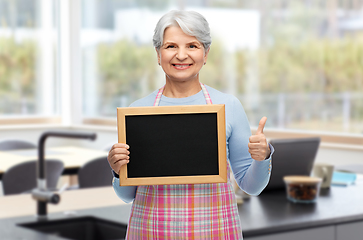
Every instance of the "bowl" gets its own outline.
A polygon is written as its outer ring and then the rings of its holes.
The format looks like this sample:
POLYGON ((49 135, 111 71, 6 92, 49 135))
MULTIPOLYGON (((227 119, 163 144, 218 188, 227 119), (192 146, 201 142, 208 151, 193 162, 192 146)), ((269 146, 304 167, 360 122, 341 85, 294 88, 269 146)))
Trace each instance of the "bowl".
POLYGON ((287 196, 288 200, 295 203, 312 203, 316 202, 320 192, 320 187, 322 180, 321 178, 306 176, 286 176, 283 178, 285 183, 287 196))

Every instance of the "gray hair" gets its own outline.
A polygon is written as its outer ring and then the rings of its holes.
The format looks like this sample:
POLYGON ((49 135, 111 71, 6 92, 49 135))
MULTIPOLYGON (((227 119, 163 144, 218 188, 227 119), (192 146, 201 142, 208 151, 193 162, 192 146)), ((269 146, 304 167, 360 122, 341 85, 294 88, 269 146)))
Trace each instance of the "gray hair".
POLYGON ((194 11, 190 11, 172 10, 164 15, 158 22, 154 31, 153 42, 154 47, 159 51, 161 46, 162 46, 163 42, 164 33, 167 28, 171 26, 179 26, 185 34, 196 37, 198 41, 202 43, 204 47, 205 51, 207 51, 212 43, 210 34, 210 30, 209 25, 205 18, 200 14, 194 11))

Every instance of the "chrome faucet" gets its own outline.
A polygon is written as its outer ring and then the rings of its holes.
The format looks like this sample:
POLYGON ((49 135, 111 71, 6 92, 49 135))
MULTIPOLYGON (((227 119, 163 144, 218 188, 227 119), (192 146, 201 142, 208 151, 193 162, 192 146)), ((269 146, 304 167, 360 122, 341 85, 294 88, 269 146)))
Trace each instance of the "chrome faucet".
POLYGON ((37 182, 37 188, 32 191, 32 196, 37 202, 37 213, 38 219, 47 219, 47 203, 57 204, 60 200, 59 194, 52 192, 48 190, 46 185, 45 170, 45 161, 44 156, 45 142, 48 137, 74 138, 96 140, 96 133, 86 133, 64 132, 59 132, 51 131, 49 132, 45 132, 40 136, 38 144, 38 151, 37 174, 38 177, 37 182))

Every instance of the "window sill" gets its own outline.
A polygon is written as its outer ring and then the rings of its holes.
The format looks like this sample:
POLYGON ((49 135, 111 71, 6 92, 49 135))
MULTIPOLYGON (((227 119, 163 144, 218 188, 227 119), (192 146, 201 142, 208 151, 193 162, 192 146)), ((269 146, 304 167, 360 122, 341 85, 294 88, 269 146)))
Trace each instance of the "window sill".
POLYGON ((322 142, 320 145, 321 148, 330 149, 339 150, 343 150, 350 151, 348 150, 358 151, 362 151, 363 153, 363 146, 361 145, 346 144, 332 143, 328 143, 322 142))
POLYGON ((58 127, 56 128, 62 127, 61 117, 21 117, 17 118, 0 118, 0 130, 24 129, 38 129, 51 128, 58 127))
POLYGON ((106 131, 115 132, 117 135, 117 128, 116 126, 112 126, 92 124, 84 124, 80 125, 73 125, 69 127, 73 129, 91 130, 106 131))
POLYGON ((84 119, 83 120, 83 124, 86 125, 92 125, 103 126, 107 126, 116 127, 117 125, 117 120, 113 118, 86 118, 84 119))
POLYGON ((61 123, 61 117, 4 117, 0 118, 0 125, 9 125, 28 124, 40 124, 61 123))
MULTIPOLYGON (((354 150, 358 150, 363 151, 363 135, 355 134, 333 133, 324 132, 304 131, 293 130, 279 129, 274 129, 264 129, 264 133, 268 139, 296 138, 321 137, 321 142, 320 147, 325 148, 335 149, 354 150)), ((257 128, 252 128, 252 135, 256 132, 257 128)))

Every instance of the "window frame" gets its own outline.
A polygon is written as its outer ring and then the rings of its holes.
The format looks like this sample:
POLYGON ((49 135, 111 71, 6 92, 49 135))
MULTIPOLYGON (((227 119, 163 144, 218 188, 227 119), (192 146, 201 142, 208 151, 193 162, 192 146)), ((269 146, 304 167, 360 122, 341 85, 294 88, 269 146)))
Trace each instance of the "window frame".
MULTIPOLYGON (((113 130, 117 125, 116 118, 109 118, 105 117, 95 118, 83 117, 82 111, 83 105, 82 91, 83 87, 82 78, 82 70, 80 37, 82 13, 81 8, 81 0, 53 0, 59 10, 57 18, 58 30, 58 50, 59 56, 57 75, 59 79, 60 95, 61 115, 47 116, 0 117, 0 129, 3 128, 9 129, 16 128, 27 125, 35 125, 52 126, 57 125, 71 127, 88 127, 113 130)), ((282 129, 266 128, 264 132, 267 138, 296 138, 317 136, 321 137, 322 143, 328 146, 336 148, 346 148, 363 149, 363 135, 356 134, 329 132, 302 131, 290 129, 282 129)), ((251 127, 252 135, 256 132, 257 127, 251 127)))

